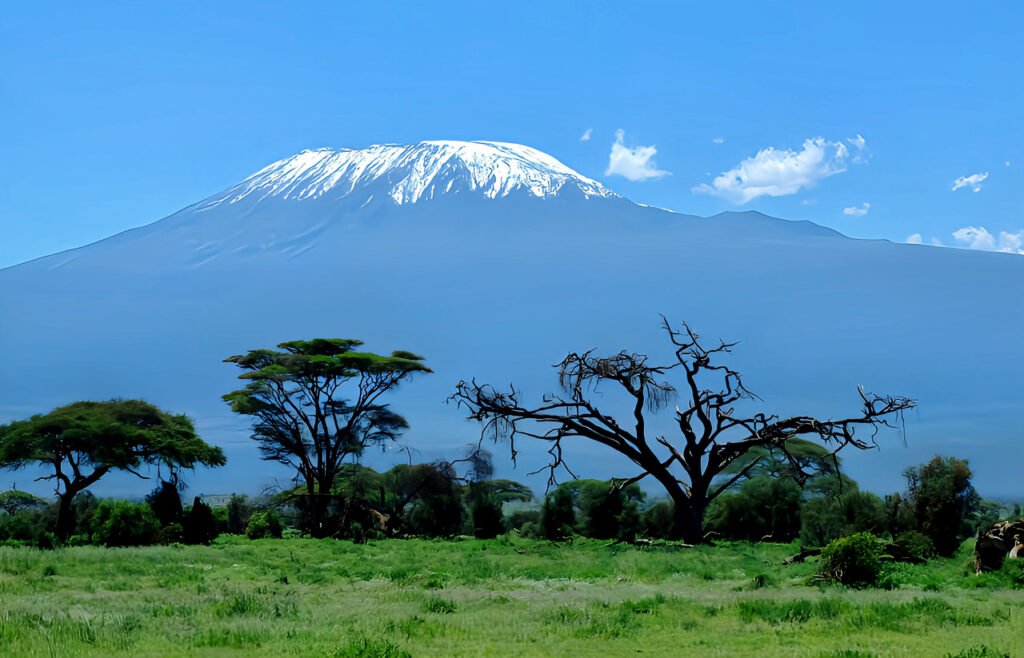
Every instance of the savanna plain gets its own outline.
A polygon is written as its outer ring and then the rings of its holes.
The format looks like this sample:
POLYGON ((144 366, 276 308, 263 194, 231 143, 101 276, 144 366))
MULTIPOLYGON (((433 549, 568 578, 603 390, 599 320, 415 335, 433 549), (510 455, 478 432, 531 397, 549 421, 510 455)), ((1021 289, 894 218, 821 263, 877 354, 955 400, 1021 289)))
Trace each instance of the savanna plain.
POLYGON ((364 543, 296 538, 251 540, 225 534, 208 546, 173 545, 115 549, 80 545, 51 551, 0 546, 0 656, 311 656, 364 657, 449 656, 794 656, 820 657, 941 656, 1024 656, 1024 572, 1015 559, 996 572, 974 575, 972 539, 950 558, 937 558, 921 565, 891 564, 883 574, 880 588, 852 589, 815 582, 815 559, 784 565, 798 545, 722 542, 715 546, 631 545, 579 538, 571 542, 550 542, 509 535, 492 540, 380 540, 364 543))

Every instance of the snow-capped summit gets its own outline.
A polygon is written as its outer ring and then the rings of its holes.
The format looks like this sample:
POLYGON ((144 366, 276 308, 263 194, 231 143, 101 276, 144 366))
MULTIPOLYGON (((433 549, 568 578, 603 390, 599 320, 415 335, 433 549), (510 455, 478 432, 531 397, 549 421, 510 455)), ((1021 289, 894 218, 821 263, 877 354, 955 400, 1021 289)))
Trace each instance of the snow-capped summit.
POLYGON ((473 194, 492 199, 521 194, 539 198, 553 197, 567 192, 585 198, 619 196, 597 182, 578 173, 547 154, 523 145, 483 141, 426 141, 413 145, 376 145, 357 150, 324 148, 304 151, 271 164, 203 204, 203 208, 269 198, 300 200, 349 197, 366 204, 376 199, 390 199, 394 204, 403 205, 451 194, 473 194))

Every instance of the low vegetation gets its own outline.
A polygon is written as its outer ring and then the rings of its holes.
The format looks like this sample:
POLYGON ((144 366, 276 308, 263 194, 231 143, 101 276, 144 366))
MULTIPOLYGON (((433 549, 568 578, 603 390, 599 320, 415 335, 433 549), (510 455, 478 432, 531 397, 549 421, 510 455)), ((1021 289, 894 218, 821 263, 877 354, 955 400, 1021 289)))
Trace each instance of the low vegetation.
POLYGON ((643 355, 622 352, 609 358, 573 353, 559 367, 564 396, 548 395, 540 408, 521 407, 517 392, 462 382, 451 400, 484 425, 484 436, 460 458, 374 470, 359 463, 364 451, 396 442, 408 423, 384 401, 397 386, 430 371, 420 356, 401 350, 386 356, 360 351, 357 340, 295 341, 226 359, 241 369, 244 387, 224 396, 234 411, 253 418, 252 435, 264 458, 295 469, 294 486, 261 496, 182 500, 184 470, 224 465, 223 451, 200 440, 189 420, 136 399, 76 403, 0 427, 0 468, 40 468, 55 485, 55 501, 14 489, 0 494, 0 656, 125 655, 302 655, 364 657, 519 655, 609 655, 1008 656, 1023 649, 1024 562, 1021 526, 1019 512, 981 499, 966 460, 940 456, 906 471, 906 490, 880 498, 841 473, 839 450, 870 448, 876 432, 916 405, 909 398, 860 394, 862 410, 846 419, 734 417, 732 403, 751 397, 736 371, 717 364, 733 345, 703 346, 687 325, 679 332, 665 323, 677 360, 655 366, 643 355), (511 438, 513 460, 517 437, 549 442, 552 479, 563 468, 560 440, 570 437, 596 441, 628 457, 640 474, 607 481, 576 477, 551 487, 540 500, 522 483, 498 478, 483 439, 511 438), (144 500, 97 499, 89 488, 110 471, 146 471, 161 477, 144 500), (679 444, 645 435, 645 418, 680 396, 668 377, 681 375, 683 408, 675 407, 679 444), (589 398, 599 386, 611 387, 630 401, 632 430, 599 409, 589 398), (662 498, 650 498, 638 483, 654 479, 662 498))
POLYGON ((399 656, 537 655, 541 656, 692 655, 882 656, 1019 655, 1024 631, 1024 582, 1013 583, 1009 571, 974 576, 970 540, 952 558, 939 558, 925 565, 884 565, 885 589, 856 589, 813 583, 819 563, 782 564, 797 545, 736 542, 684 549, 672 544, 642 547, 581 538, 559 543, 506 536, 492 540, 373 540, 366 543, 293 538, 252 540, 226 534, 208 546, 165 546, 111 549, 86 546, 47 551, 0 546, 0 645, 4 656, 399 656))

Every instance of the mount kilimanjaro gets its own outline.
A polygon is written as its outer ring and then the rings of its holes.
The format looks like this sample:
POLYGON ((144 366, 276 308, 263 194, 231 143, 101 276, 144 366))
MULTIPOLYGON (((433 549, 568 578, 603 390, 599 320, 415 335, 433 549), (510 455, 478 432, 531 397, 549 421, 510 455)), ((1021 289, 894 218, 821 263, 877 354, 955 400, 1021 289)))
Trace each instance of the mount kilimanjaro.
MULTIPOLYGON (((207 493, 256 490, 287 473, 260 461, 242 419, 232 417, 219 396, 236 387, 235 370, 221 361, 229 355, 294 339, 321 336, 360 338, 375 352, 406 348, 424 354, 434 373, 409 384, 391 399, 412 424, 405 441, 425 460, 456 455, 479 434, 446 399, 459 379, 512 383, 534 399, 557 386, 553 364, 571 350, 640 351, 659 359, 668 351, 659 316, 688 322, 706 336, 740 341, 730 360, 770 412, 841 416, 857 409, 856 386, 914 397, 920 404, 901 432, 879 435, 880 453, 847 454, 849 473, 868 488, 897 489, 902 469, 938 453, 970 458, 983 494, 1021 495, 1020 342, 1024 332, 1024 259, 1017 256, 852 239, 812 223, 787 221, 747 211, 701 218, 635 204, 534 148, 505 143, 433 141, 414 145, 304 151, 260 170, 236 185, 156 222, 86 246, 0 270, 0 423, 75 400, 138 397, 192 416, 205 440, 225 446, 230 465, 218 473, 196 473, 189 481, 207 493)), ((584 445, 574 456, 575 468, 587 477, 631 475, 607 454, 584 445)), ((526 451, 518 477, 543 464, 543 450, 526 451)), ((671 416, 657 430, 671 434, 671 416)))

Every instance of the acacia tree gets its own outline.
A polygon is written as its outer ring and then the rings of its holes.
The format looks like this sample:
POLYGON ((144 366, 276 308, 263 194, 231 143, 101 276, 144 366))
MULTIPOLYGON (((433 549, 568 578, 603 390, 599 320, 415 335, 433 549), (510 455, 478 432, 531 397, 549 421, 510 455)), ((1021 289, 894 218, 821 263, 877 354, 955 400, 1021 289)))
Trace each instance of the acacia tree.
POLYGON ((706 348, 688 324, 677 330, 662 318, 675 358, 666 364, 654 364, 645 355, 623 351, 604 358, 589 352, 568 354, 558 367, 561 392, 545 395, 539 404, 525 404, 516 388, 505 391, 473 381, 460 381, 451 399, 469 412, 469 418, 483 423, 482 438, 509 440, 513 461, 516 457, 516 440, 523 436, 549 444, 549 484, 553 484, 559 467, 576 477, 564 460, 564 441, 593 441, 623 455, 639 469, 638 474, 616 481, 622 488, 649 477, 660 483, 675 505, 675 534, 691 544, 704 541, 703 520, 707 505, 762 462, 756 458, 722 479, 731 465, 755 449, 769 449, 785 456, 798 480, 809 475, 804 461, 789 453, 788 442, 799 437, 818 440, 834 454, 849 446, 864 450, 875 446, 876 432, 916 404, 910 398, 870 395, 858 388, 862 404, 860 414, 847 418, 822 420, 809 416, 781 417, 759 413, 744 416, 734 408, 741 400, 757 398, 746 389, 739 372, 719 362, 737 343, 722 343, 706 348), (673 440, 648 432, 648 416, 663 410, 672 400, 679 400, 673 414, 680 436, 673 440), (603 384, 625 394, 627 418, 622 420, 596 403, 593 395, 603 384), (679 385, 669 382, 669 375, 676 375, 679 385))
POLYGON ((113 400, 104 402, 84 401, 60 407, 48 413, 0 426, 0 467, 16 469, 38 464, 53 471, 38 480, 55 480, 58 499, 57 537, 64 542, 74 530, 73 499, 112 470, 127 471, 145 479, 139 471, 144 466, 166 466, 174 474, 181 468, 192 468, 197 465, 220 466, 226 462, 222 450, 203 441, 196 435, 194 427, 186 416, 170 414, 142 400, 113 400))
POLYGON ((247 382, 245 387, 223 396, 235 412, 253 417, 252 435, 265 459, 293 467, 306 490, 305 531, 316 536, 332 534, 325 523, 339 470, 346 459, 357 457, 368 448, 394 441, 407 426, 406 420, 380 401, 382 396, 416 373, 431 373, 421 357, 406 351, 396 351, 387 356, 355 350, 363 343, 357 339, 319 339, 280 343, 277 350, 259 349, 224 359, 245 371, 239 377, 247 382))

